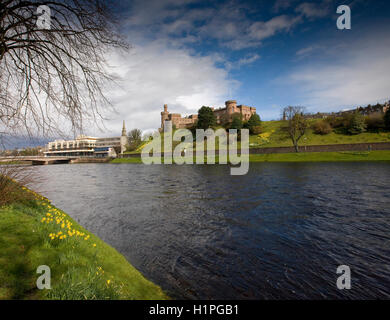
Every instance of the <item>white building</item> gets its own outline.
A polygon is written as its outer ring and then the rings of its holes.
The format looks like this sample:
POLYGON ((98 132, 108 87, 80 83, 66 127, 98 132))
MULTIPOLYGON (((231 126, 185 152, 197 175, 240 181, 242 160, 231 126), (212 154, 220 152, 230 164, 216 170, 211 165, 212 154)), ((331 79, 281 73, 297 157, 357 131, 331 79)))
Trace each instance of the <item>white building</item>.
POLYGON ((74 157, 117 157, 117 151, 121 154, 126 151, 127 139, 125 124, 124 120, 123 122, 122 134, 120 137, 100 138, 92 137, 83 135, 79 135, 75 140, 57 140, 53 142, 49 142, 44 153, 45 157, 55 156, 74 157))

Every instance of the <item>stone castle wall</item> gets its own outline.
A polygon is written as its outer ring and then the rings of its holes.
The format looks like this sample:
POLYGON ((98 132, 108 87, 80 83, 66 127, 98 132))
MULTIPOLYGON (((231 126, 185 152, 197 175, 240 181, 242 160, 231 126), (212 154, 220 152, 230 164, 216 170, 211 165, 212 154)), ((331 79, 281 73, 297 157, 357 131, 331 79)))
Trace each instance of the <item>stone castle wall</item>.
MULTIPOLYGON (((239 114, 242 116, 243 121, 247 121, 252 115, 256 113, 256 108, 243 105, 237 105, 237 102, 234 100, 230 100, 225 102, 225 107, 218 109, 211 108, 215 115, 217 120, 217 124, 222 124, 227 122, 231 122, 234 115, 239 114)), ((164 110, 161 114, 161 131, 164 127, 164 121, 171 121, 173 126, 174 126, 178 129, 183 128, 189 128, 195 125, 198 119, 198 115, 194 114, 184 118, 179 114, 172 114, 168 112, 168 107, 165 103, 164 110)))

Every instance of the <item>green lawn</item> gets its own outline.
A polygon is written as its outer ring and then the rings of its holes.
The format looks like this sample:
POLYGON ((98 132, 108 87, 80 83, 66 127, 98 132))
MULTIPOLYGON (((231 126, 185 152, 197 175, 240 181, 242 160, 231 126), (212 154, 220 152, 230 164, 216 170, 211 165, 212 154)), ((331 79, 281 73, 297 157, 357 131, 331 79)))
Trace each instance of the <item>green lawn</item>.
MULTIPOLYGON (((390 151, 382 151, 360 152, 324 152, 302 153, 271 154, 254 154, 250 155, 250 162, 322 162, 320 161, 326 162, 333 161, 331 162, 342 161, 390 161, 390 151)), ((142 159, 139 157, 134 157, 130 158, 113 159, 112 163, 142 163, 142 159)), ((218 162, 218 156, 215 161, 218 162)))
POLYGON ((87 231, 65 213, 51 205, 48 200, 24 188, 22 192, 30 193, 30 199, 21 201, 0 208, 0 299, 169 299, 160 288, 143 277, 121 254, 94 235, 87 231), (48 265, 51 269, 51 290, 37 290, 36 281, 39 276, 36 272, 39 265, 48 265))

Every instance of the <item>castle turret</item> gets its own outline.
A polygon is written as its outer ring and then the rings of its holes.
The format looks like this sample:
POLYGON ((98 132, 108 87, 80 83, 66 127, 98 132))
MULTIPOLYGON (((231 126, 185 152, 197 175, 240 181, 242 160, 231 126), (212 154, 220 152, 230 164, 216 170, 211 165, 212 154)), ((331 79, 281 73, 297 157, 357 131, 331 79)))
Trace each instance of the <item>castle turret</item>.
POLYGON ((161 129, 164 129, 164 125, 165 121, 167 121, 169 116, 168 107, 168 105, 166 104, 164 104, 164 110, 165 111, 161 112, 161 129))
POLYGON ((231 115, 232 114, 238 111, 236 111, 237 105, 237 101, 235 100, 229 100, 225 102, 226 108, 227 113, 231 115))

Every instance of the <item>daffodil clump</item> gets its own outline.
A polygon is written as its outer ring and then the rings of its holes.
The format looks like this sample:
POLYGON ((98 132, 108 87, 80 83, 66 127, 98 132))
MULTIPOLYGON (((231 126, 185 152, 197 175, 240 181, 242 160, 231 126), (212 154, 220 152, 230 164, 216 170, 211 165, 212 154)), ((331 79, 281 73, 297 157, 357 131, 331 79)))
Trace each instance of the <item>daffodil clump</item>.
MULTIPOLYGON (((62 211, 53 206, 49 200, 35 193, 37 204, 44 209, 44 214, 40 219, 40 223, 47 234, 50 243, 55 247, 62 244, 69 246, 69 250, 76 250, 82 242, 93 248, 97 248, 97 244, 92 240, 90 235, 76 227, 69 216, 62 211)), ((58 299, 95 299, 93 298, 106 299, 119 298, 122 285, 115 282, 112 276, 106 276, 102 266, 89 266, 97 271, 89 270, 84 280, 89 284, 83 287, 94 288, 93 290, 89 289, 81 295, 82 289, 80 288, 72 290, 67 289, 75 282, 80 281, 74 279, 74 275, 68 275, 73 270, 68 270, 61 278, 63 283, 54 290, 48 293, 50 298, 58 299)), ((33 191, 28 191, 33 193, 33 191)))
MULTIPOLYGON (((86 241, 90 240, 90 235, 84 232, 80 231, 73 227, 73 223, 68 219, 66 214, 54 207, 49 203, 45 201, 42 201, 38 203, 47 209, 47 214, 41 219, 41 223, 46 224, 51 224, 55 226, 56 231, 48 234, 49 240, 65 240, 69 238, 77 238, 81 240, 86 241)), ((95 243, 90 244, 94 247, 96 247, 95 243)))
POLYGON ((14 181, 17 189, 21 194, 18 200, 0 207, 0 261, 0 299, 63 299, 67 300, 96 299, 168 299, 160 288, 146 279, 120 254, 114 249, 83 228, 68 215, 51 204, 50 200, 29 189, 18 184, 14 181), (36 286, 37 276, 37 266, 46 265, 51 268, 51 290, 38 290, 36 286))
POLYGON ((259 141, 259 142, 264 144, 265 143, 269 143, 270 139, 269 141, 271 135, 276 131, 274 130, 272 130, 269 132, 262 133, 258 135, 259 141))

